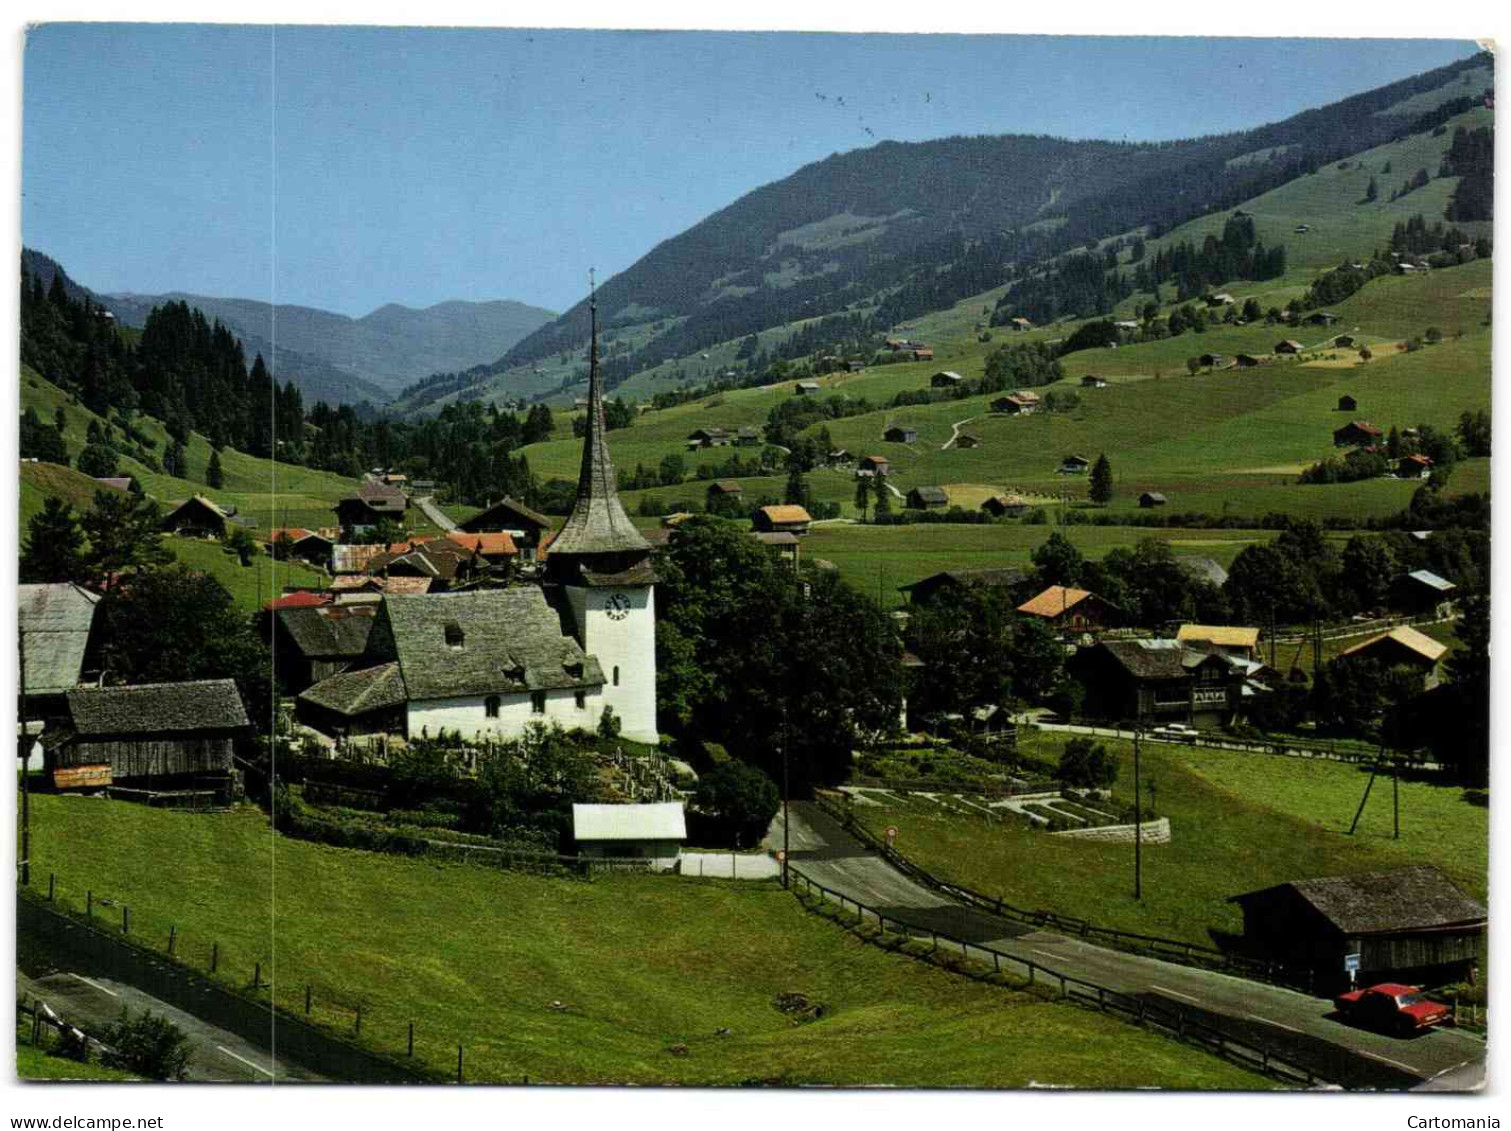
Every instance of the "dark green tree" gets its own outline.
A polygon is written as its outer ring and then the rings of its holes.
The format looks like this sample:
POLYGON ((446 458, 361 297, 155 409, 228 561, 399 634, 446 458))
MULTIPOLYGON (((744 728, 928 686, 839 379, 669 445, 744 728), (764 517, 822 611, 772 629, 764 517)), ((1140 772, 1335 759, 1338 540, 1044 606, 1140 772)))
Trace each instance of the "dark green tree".
POLYGON ((89 545, 85 561, 90 575, 103 578, 107 589, 112 588, 114 576, 126 571, 139 571, 169 562, 172 557, 161 537, 162 514, 157 502, 143 496, 111 490, 96 491, 93 507, 81 517, 81 525, 89 545))
POLYGON ((874 494, 873 519, 879 521, 885 516, 890 516, 892 510, 891 493, 884 476, 879 473, 873 477, 872 488, 874 494))
POLYGON ((102 443, 91 443, 84 447, 77 458, 76 465, 78 471, 93 478, 115 477, 119 468, 118 456, 114 449, 102 443))
POLYGON ((1378 199, 1379 191, 1375 177, 1371 175, 1364 198, 1366 202, 1374 202, 1378 199))
POLYGON ((854 503, 857 510, 861 513, 862 521, 866 519, 870 503, 871 479, 865 476, 857 476, 854 503))
POLYGON ((723 843, 735 848, 750 848, 759 843, 766 833, 780 806, 779 790, 770 777, 756 767, 732 759, 715 765, 701 775, 692 802, 692 809, 710 819, 713 835, 723 843))
POLYGON ((1036 586, 1041 589, 1053 585, 1071 586, 1079 582, 1086 563, 1081 553, 1062 532, 1054 531, 1031 555, 1034 571, 1033 579, 1036 586))
POLYGON ((205 481, 207 486, 213 489, 221 489, 224 484, 224 475, 218 450, 212 450, 210 458, 207 465, 205 481))
POLYGON ((29 519, 27 536, 20 559, 19 576, 22 583, 50 583, 80 580, 84 577, 83 537, 78 520, 69 504, 56 497, 48 497, 42 511, 29 519))
POLYGON ((1090 476, 1088 494, 1090 501, 1100 506, 1106 506, 1113 497, 1113 476, 1110 462, 1104 453, 1100 455, 1093 466, 1090 476))
POLYGON ((1103 744, 1093 742, 1091 738, 1080 737, 1068 740, 1063 748, 1055 774, 1056 778, 1069 787, 1085 789, 1109 789, 1118 780, 1118 756, 1109 752, 1103 744))

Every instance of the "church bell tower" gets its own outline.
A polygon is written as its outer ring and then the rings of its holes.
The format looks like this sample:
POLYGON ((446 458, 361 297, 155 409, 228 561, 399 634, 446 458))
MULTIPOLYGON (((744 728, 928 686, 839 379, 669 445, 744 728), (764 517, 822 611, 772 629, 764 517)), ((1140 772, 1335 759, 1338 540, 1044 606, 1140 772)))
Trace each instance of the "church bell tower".
POLYGON ((657 578, 649 560, 650 546, 631 521, 618 498, 616 480, 609 452, 598 361, 595 295, 590 301, 591 335, 587 427, 574 509, 549 547, 546 566, 548 579, 561 586, 575 622, 576 634, 583 650, 599 660, 605 679, 602 696, 621 721, 623 737, 652 745, 657 742, 654 589, 657 578))

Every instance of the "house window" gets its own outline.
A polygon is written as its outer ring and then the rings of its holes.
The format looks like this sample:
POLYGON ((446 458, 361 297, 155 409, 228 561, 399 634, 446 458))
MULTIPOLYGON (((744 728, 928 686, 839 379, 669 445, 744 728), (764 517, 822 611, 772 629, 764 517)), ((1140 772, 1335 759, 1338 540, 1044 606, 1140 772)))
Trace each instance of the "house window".
POLYGON ((613 666, 612 679, 613 686, 619 686, 620 682, 620 669, 618 665, 613 666))
POLYGON ((464 644, 464 634, 460 625, 456 622, 449 622, 445 627, 445 640, 448 647, 454 650, 461 650, 464 644))
POLYGON ((488 718, 498 718, 500 714, 501 699, 497 696, 491 696, 486 698, 485 703, 485 713, 488 718))
POLYGON ((580 689, 575 692, 575 705, 578 710, 584 710, 586 707, 586 695, 585 691, 580 689))
POLYGON ((546 693, 543 691, 536 691, 531 693, 531 703, 532 713, 537 714, 544 714, 546 709, 546 693))

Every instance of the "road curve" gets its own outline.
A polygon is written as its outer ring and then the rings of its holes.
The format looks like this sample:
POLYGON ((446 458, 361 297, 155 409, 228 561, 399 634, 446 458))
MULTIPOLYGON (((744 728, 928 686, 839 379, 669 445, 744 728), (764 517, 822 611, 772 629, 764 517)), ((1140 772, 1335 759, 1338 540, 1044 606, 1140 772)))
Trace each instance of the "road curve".
MULTIPOLYGON (((961 905, 916 883, 843 829, 840 823, 809 801, 791 804, 790 857, 792 865, 815 882, 919 928, 930 929, 1038 963, 1044 967, 1125 993, 1185 1009, 1187 1013, 1348 1089, 1401 1090, 1425 1086, 1468 1091, 1484 1085, 1485 1042, 1462 1032, 1442 1028, 1414 1038, 1397 1038, 1345 1025, 1336 1018, 1330 1001, 1287 989, 1105 948, 1049 931, 1040 930, 961 905)), ((773 849, 783 847, 782 819, 779 814, 765 843, 773 849)))
POLYGON ((415 497, 413 501, 416 505, 436 527, 445 532, 449 532, 457 529, 457 523, 446 515, 434 501, 432 496, 415 497))

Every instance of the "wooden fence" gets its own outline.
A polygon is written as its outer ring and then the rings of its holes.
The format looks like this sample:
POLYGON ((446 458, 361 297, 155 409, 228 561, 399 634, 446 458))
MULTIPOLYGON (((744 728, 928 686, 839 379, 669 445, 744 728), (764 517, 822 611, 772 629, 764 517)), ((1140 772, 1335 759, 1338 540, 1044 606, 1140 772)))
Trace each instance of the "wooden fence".
POLYGON ((883 935, 890 926, 911 937, 932 939, 934 954, 943 942, 959 949, 962 958, 989 966, 994 973, 1002 973, 1004 965, 1025 975, 1028 987, 1058 988, 1060 998, 1119 1016, 1137 1025, 1155 1030, 1241 1066, 1295 1086, 1311 1088, 1327 1083, 1311 1069, 1296 1064, 1266 1048, 1233 1036, 1189 1014, 1183 1007, 1162 1004, 1124 993, 980 943, 972 943, 872 907, 814 881, 796 867, 789 865, 789 875, 810 898, 816 895, 821 902, 836 902, 843 913, 853 907, 858 924, 874 921, 883 935))

